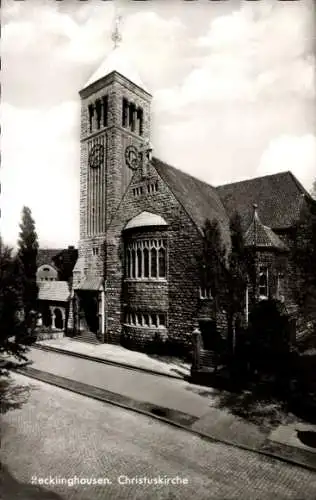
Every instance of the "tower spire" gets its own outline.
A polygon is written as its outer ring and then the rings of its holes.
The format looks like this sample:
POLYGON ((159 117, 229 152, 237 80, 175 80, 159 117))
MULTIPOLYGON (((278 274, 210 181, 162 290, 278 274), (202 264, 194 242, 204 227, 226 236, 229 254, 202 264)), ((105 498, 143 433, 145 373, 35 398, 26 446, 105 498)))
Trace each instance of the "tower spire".
POLYGON ((114 49, 117 48, 122 40, 122 38, 120 30, 120 25, 122 17, 120 15, 116 15, 115 20, 115 27, 112 33, 112 40, 114 43, 114 49))

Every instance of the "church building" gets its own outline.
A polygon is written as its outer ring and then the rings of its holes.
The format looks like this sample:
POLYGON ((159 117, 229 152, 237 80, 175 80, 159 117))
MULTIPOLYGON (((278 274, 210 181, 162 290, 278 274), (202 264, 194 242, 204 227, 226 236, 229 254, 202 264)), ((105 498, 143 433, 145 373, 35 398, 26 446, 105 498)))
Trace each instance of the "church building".
POLYGON ((284 304, 293 305, 293 295, 291 289, 291 274, 287 262, 291 232, 303 203, 311 197, 291 173, 287 172, 216 187, 207 184, 153 157, 151 143, 151 95, 115 38, 115 46, 105 60, 80 91, 81 104, 80 171, 80 237, 77 260, 73 269, 67 330, 76 337, 88 335, 97 337, 99 341, 127 345, 140 350, 144 349, 153 342, 169 342, 185 349, 189 348, 193 330, 202 323, 207 325, 208 336, 212 336, 218 330, 225 336, 225 311, 213 312, 211 290, 201 289, 200 274, 200 261, 203 250, 203 228, 206 220, 218 220, 222 238, 228 252, 230 247, 229 217, 236 211, 241 215, 246 245, 255 246, 258 253, 258 296, 262 299, 272 296, 278 297, 284 304))

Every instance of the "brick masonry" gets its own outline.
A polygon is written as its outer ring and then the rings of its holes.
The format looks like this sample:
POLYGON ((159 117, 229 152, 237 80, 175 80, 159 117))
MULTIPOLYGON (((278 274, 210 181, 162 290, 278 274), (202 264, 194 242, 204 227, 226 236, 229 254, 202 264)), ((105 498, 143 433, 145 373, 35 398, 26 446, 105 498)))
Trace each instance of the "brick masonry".
MULTIPOLYGON (((119 342, 123 332, 122 327, 123 304, 148 310, 168 311, 167 322, 169 339, 176 343, 190 345, 192 331, 197 325, 197 312, 199 304, 199 286, 198 257, 202 250, 202 239, 199 231, 172 193, 159 176, 154 167, 150 165, 146 168, 146 173, 140 171, 136 172, 107 233, 107 254, 106 267, 107 271, 106 280, 109 292, 107 297, 108 311, 108 341, 119 342), (164 218, 168 225, 158 229, 134 232, 134 237, 166 238, 167 242, 167 274, 165 283, 156 280, 148 281, 130 280, 124 281, 124 228, 128 221, 143 211, 154 213, 164 218), (149 194, 146 188, 147 184, 158 182, 158 191, 149 194), (135 186, 144 186, 143 194, 139 196, 132 194, 135 186)), ((130 327, 129 330, 144 343, 144 336, 152 337, 153 333, 150 329, 130 327)))
POLYGON ((111 220, 132 177, 132 172, 125 164, 124 155, 126 146, 132 144, 139 147, 145 138, 150 137, 150 95, 116 73, 113 73, 80 92, 81 100, 81 144, 80 167, 80 233, 79 256, 85 260, 85 272, 89 272, 92 264, 92 249, 96 244, 101 250, 97 272, 101 277, 104 273, 103 264, 103 246, 105 239, 106 228, 111 220), (131 101, 143 109, 143 137, 122 127, 122 109, 123 97, 131 101), (90 133, 88 106, 107 94, 108 98, 108 111, 107 126, 98 129, 94 118, 92 131, 90 133), (98 169, 89 169, 89 154, 94 144, 102 144, 105 150, 103 161, 98 169), (95 212, 93 224, 89 226, 89 219, 94 208, 95 212))

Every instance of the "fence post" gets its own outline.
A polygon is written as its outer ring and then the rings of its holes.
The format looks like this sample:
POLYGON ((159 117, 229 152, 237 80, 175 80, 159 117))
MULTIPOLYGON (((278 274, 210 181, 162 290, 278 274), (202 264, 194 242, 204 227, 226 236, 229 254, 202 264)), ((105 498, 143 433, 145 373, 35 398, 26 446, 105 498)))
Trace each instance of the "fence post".
POLYGON ((192 335, 193 351, 193 360, 191 370, 192 373, 198 371, 201 367, 201 357, 202 339, 201 332, 198 327, 193 331, 192 335))

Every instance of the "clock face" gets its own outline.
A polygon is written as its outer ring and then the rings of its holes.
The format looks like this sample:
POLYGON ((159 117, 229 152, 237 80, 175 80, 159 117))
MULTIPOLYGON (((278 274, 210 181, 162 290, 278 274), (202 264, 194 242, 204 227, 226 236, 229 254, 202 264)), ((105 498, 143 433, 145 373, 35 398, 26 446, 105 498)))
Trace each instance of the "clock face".
POLYGON ((92 147, 92 148, 89 154, 89 166, 92 168, 98 168, 103 163, 104 157, 104 148, 101 144, 97 144, 92 147))
POLYGON ((132 145, 128 146, 125 151, 125 159, 126 163, 130 169, 135 170, 138 168, 139 164, 139 153, 136 147, 132 145))

